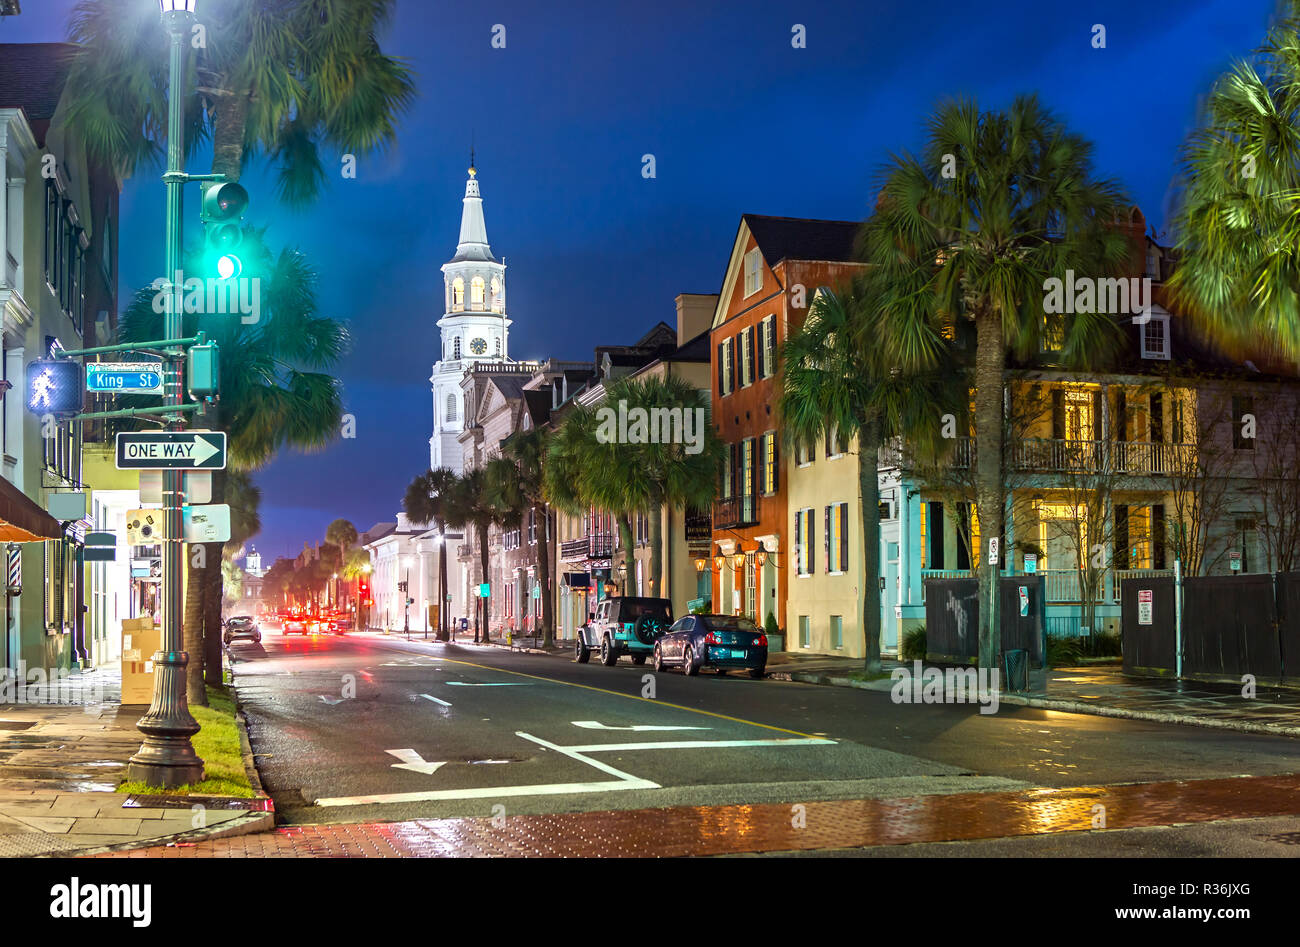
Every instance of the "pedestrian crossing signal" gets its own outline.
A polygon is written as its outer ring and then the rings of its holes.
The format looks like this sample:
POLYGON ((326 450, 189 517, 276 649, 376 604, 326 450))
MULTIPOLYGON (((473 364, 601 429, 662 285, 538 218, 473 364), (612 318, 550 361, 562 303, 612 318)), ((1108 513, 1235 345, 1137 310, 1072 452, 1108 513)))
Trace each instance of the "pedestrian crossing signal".
POLYGON ((71 415, 81 410, 83 401, 81 365, 73 359, 36 359, 26 366, 27 409, 36 415, 71 415))

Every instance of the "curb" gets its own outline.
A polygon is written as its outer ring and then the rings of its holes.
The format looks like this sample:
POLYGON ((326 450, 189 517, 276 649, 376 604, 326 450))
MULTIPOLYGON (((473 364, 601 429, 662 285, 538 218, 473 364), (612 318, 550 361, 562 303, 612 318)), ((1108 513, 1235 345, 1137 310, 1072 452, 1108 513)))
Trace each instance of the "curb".
MULTIPOLYGON (((999 696, 999 703, 1085 715, 1130 719, 1155 723, 1191 726, 1289 738, 1300 738, 1300 726, 1292 726, 1244 721, 1222 720, 1154 711, 1134 710, 1097 704, 1086 704, 1071 700, 1025 696, 1004 693, 999 696)), ((881 692, 893 689, 890 681, 863 682, 829 675, 795 671, 768 673, 770 679, 807 683, 817 685, 846 687, 881 692)))
POLYGON ((247 815, 209 828, 195 829, 172 835, 158 836, 146 839, 138 839, 113 845, 52 852, 29 856, 36 858, 57 858, 80 857, 145 848, 183 844, 194 844, 200 841, 258 833, 271 830, 275 827, 275 815, 272 809, 261 812, 251 812, 247 815))

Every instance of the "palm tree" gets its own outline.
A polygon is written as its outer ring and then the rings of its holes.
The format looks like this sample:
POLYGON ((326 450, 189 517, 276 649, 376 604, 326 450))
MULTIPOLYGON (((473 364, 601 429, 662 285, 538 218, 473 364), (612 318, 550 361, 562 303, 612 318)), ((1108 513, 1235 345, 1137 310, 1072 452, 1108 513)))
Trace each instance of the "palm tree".
POLYGON ((455 473, 446 467, 435 470, 431 469, 413 479, 404 494, 403 509, 409 519, 416 523, 433 523, 438 530, 440 539, 439 562, 439 620, 438 639, 444 641, 448 640, 446 615, 447 587, 447 551, 446 536, 447 518, 451 495, 457 480, 455 473))
MULTIPOLYGON (((488 582, 489 568, 488 532, 492 525, 499 523, 502 518, 502 510, 494 504, 489 492, 484 468, 480 467, 471 470, 459 477, 448 494, 448 502, 444 515, 449 525, 455 528, 473 527, 478 531, 481 575, 484 583, 488 582)), ((475 643, 490 641, 489 618, 490 594, 480 599, 475 611, 475 643), (480 638, 480 610, 482 614, 480 638)))
MULTIPOLYGON (((260 232, 247 230, 245 240, 246 272, 259 277, 264 288, 258 321, 246 325, 226 314, 184 314, 182 323, 188 337, 202 331, 220 347, 220 400, 211 406, 201 424, 227 432, 230 470, 254 470, 267 464, 283 446, 307 450, 320 450, 338 435, 342 413, 341 387, 331 372, 348 348, 349 337, 345 326, 319 313, 315 291, 317 272, 297 251, 285 250, 273 257, 260 232)), ((203 581, 213 584, 219 597, 221 543, 207 544, 203 562, 213 564, 210 570, 198 565, 193 551, 189 560, 185 610, 185 646, 191 655, 204 654, 203 639, 220 634, 220 609, 204 609, 203 581)), ((136 291, 119 322, 119 342, 162 339, 163 315, 154 311, 154 290, 147 288, 136 291)), ((204 703, 202 662, 190 661, 187 673, 189 700, 204 703)), ((224 502, 226 471, 213 471, 212 502, 224 502)), ((122 406, 132 406, 124 396, 122 406)))
POLYGON ((905 376, 883 363, 878 342, 882 330, 882 310, 871 302, 867 280, 860 278, 838 291, 817 291, 805 321, 791 333, 782 350, 781 392, 777 406, 786 446, 814 451, 818 441, 834 436, 857 442, 863 552, 863 629, 866 672, 877 673, 881 666, 881 600, 878 580, 880 547, 878 461, 880 447, 889 439, 902 435, 909 437, 912 449, 935 453, 943 414, 959 412, 965 391, 959 374, 953 371, 932 371, 921 377, 905 376))
POLYGON ((503 442, 501 456, 490 461, 486 468, 489 496, 494 505, 514 519, 528 512, 540 517, 542 525, 536 543, 535 561, 540 589, 543 647, 551 647, 554 642, 554 610, 550 552, 550 509, 547 501, 545 467, 549 444, 549 433, 544 428, 531 428, 516 433, 503 442))
MULTIPOLYGON (((347 552, 356 542, 358 537, 358 532, 354 524, 342 517, 331 522, 327 528, 325 536, 326 542, 336 550, 333 566, 332 581, 334 574, 341 574, 344 564, 347 552)), ((337 606, 338 590, 337 580, 333 582, 332 591, 335 600, 332 604, 337 606)))
MULTIPOLYGON (((1065 277, 1067 269, 1092 278, 1116 275, 1132 251, 1126 234, 1115 226, 1127 204, 1117 183, 1094 177, 1091 143, 1070 132, 1033 97, 1020 97, 1007 110, 981 112, 972 101, 943 104, 928 123, 928 140, 920 156, 899 155, 887 165, 876 211, 863 228, 862 257, 871 267, 872 292, 888 328, 881 340, 889 364, 912 376, 934 369, 947 345, 941 329, 945 322, 966 321, 973 326, 976 341, 973 365, 976 505, 982 536, 999 537, 1005 531, 1003 389, 1008 349, 1023 357, 1038 351, 1044 312, 1044 280, 1065 277)), ((1068 366, 1096 365, 1119 343, 1118 323, 1108 314, 1075 314, 1065 325, 1062 361, 1068 366)), ((993 608, 980 608, 980 667, 995 667, 999 648, 993 608)), ((995 574, 986 555, 979 558, 980 601, 990 603, 995 574)))
MULTIPOLYGON (((210 139, 213 152, 212 171, 236 181, 250 156, 264 156, 275 165, 280 199, 296 207, 316 199, 327 176, 321 150, 359 155, 385 149, 394 141, 396 120, 414 99, 414 83, 406 64, 382 52, 375 34, 388 22, 395 0, 340 0, 324 5, 314 0, 286 0, 273 4, 248 0, 204 0, 201 44, 192 36, 191 65, 186 88, 186 154, 210 139)), ((164 151, 167 108, 165 34, 155 5, 114 0, 82 0, 74 11, 69 37, 79 47, 68 81, 68 120, 79 129, 92 155, 128 176, 144 163, 155 164, 164 151)))
POLYGON ((1218 341, 1232 349, 1271 347, 1293 363, 1300 357, 1300 261, 1294 251, 1300 240, 1300 212, 1295 199, 1300 190, 1300 59, 1295 42, 1300 26, 1300 3, 1291 0, 1283 5, 1285 18, 1268 32, 1264 45, 1248 60, 1240 61, 1211 88, 1200 128, 1193 133, 1184 152, 1180 199, 1175 219, 1178 265, 1169 281, 1176 301, 1218 341))

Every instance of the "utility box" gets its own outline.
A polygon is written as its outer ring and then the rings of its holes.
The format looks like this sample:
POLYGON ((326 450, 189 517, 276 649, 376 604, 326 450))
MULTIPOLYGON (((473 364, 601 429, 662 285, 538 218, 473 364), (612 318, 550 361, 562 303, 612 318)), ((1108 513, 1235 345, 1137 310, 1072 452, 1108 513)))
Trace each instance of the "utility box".
POLYGON ((187 386, 191 395, 199 398, 217 394, 219 390, 219 350, 215 343, 193 344, 188 351, 188 369, 187 386))
POLYGON ((151 704, 154 692, 154 655, 160 648, 162 630, 161 625, 155 625, 153 617, 145 616, 137 619, 123 619, 122 624, 122 650, 121 663, 122 685, 122 704, 151 704))

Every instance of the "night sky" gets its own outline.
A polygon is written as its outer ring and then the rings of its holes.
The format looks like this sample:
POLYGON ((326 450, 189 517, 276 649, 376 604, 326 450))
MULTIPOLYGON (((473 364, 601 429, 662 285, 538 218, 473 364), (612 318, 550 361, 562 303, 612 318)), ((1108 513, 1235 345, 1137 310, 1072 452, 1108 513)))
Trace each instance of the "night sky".
MULTIPOLYGON (((411 63, 420 97, 401 124, 398 147, 385 156, 360 161, 356 180, 334 179, 321 202, 298 214, 281 207, 256 166, 243 179, 253 198, 248 220, 269 226, 272 245, 297 245, 320 267, 323 311, 350 323, 355 345, 340 371, 358 434, 317 454, 285 453, 261 473, 263 533, 253 541, 265 557, 295 553, 341 515, 361 529, 395 517, 406 482, 427 467, 432 418, 428 386, 443 298, 439 266, 454 254, 471 138, 476 145, 488 232, 494 253, 506 260, 514 358, 590 358, 594 345, 632 342, 658 320, 673 321, 675 294, 717 292, 741 213, 853 219, 866 215, 876 171, 890 153, 918 147, 928 111, 945 96, 972 96, 985 106, 1005 105, 1015 94, 1036 91, 1075 130, 1096 142, 1099 171, 1121 180, 1157 231, 1163 231, 1178 150, 1214 77, 1262 42, 1274 0, 1152 0, 1062 4, 1000 0, 985 4, 857 2, 611 3, 442 3, 401 0, 384 48, 411 63), (490 48, 493 24, 506 26, 506 49, 490 48), (791 48, 791 26, 807 29, 807 49, 791 48), (641 156, 656 156, 657 178, 643 179, 641 156), (1092 25, 1107 29, 1107 49, 1092 48, 1092 25)), ((152 171, 127 181, 122 199, 120 297, 161 274, 163 188, 152 171)), ((74 0, 23 0, 24 14, 0 23, 0 42, 61 41, 74 0)), ((190 170, 208 171, 205 155, 190 170)))

